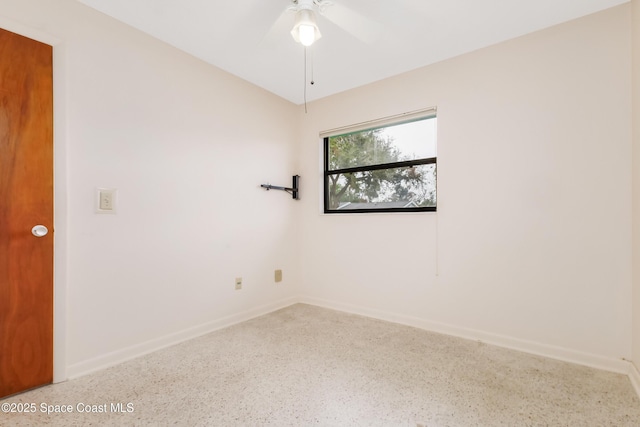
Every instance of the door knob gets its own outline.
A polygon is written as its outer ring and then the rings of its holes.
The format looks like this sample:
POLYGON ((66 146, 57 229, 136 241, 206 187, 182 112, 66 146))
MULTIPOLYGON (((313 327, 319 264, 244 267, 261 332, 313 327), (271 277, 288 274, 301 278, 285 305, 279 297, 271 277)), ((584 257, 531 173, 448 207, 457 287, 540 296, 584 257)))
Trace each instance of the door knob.
POLYGON ((46 226, 42 225, 37 225, 33 227, 31 231, 34 236, 38 237, 42 237, 48 234, 48 230, 46 226))

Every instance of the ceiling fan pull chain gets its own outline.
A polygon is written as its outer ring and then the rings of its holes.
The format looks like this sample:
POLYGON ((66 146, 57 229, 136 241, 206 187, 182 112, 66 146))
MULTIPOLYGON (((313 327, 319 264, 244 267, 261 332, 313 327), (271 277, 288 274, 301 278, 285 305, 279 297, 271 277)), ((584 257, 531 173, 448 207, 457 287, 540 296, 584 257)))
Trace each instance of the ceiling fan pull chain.
POLYGON ((307 114, 307 48, 305 45, 304 50, 304 100, 305 114, 307 114))
POLYGON ((315 84, 314 75, 314 59, 313 50, 311 53, 310 64, 311 62, 311 79, 310 84, 313 85, 315 84))

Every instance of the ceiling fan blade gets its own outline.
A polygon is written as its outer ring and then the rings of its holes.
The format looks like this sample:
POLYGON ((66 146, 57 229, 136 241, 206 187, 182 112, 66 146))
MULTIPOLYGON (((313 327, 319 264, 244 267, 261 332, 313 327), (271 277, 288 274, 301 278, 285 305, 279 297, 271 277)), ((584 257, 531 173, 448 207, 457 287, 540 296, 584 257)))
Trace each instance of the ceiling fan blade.
POLYGON ((284 11, 283 11, 259 43, 259 46, 265 48, 274 48, 285 36, 289 35, 293 25, 293 15, 290 9, 288 8, 284 11))
POLYGON ((370 43, 374 42, 380 38, 382 33, 382 26, 373 20, 339 3, 331 3, 331 5, 323 9, 322 15, 344 30, 365 43, 370 43))

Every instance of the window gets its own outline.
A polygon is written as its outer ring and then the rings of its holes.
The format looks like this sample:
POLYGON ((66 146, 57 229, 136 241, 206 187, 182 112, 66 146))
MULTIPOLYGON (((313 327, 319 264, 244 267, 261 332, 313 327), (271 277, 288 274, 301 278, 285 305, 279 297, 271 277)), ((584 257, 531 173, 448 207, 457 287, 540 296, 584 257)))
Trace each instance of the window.
POLYGON ((430 114, 397 121, 389 123, 368 123, 371 127, 355 130, 345 128, 324 133, 324 213, 436 211, 436 121, 435 110, 429 110, 430 114))

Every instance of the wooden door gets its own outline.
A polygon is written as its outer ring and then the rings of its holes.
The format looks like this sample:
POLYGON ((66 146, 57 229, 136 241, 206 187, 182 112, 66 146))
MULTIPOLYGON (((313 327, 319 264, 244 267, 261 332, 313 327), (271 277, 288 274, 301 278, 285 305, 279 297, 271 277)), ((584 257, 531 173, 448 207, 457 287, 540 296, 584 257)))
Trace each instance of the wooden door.
POLYGON ((52 382, 53 376, 53 120, 52 47, 1 29, 0 30, 0 398, 52 382), (43 225, 48 228, 48 234, 36 238, 31 229, 36 225, 43 225))

